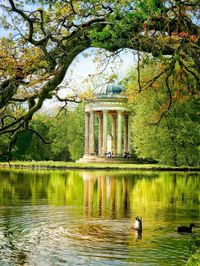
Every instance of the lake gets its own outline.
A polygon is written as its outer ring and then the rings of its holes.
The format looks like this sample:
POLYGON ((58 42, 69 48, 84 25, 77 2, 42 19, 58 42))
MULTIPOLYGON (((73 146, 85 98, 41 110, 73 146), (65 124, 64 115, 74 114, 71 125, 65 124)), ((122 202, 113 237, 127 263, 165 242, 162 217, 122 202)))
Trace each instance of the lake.
POLYGON ((61 171, 39 170, 17 170, 1 169, 0 174, 0 265, 53 265, 169 265, 184 265, 190 256, 199 248, 200 242, 200 192, 200 174, 195 173, 153 172, 89 171, 61 171), (179 225, 188 225, 193 221, 197 227, 193 228, 193 234, 179 234, 175 231, 179 225), (142 217, 143 227, 142 234, 138 234, 135 230, 131 229, 136 216, 142 217))

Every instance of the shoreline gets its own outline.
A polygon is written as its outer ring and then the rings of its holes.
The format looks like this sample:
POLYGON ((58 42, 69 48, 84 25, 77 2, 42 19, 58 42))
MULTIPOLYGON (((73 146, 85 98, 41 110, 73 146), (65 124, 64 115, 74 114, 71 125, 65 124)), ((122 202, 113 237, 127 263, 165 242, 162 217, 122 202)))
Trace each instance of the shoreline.
POLYGON ((56 170, 110 170, 123 170, 146 171, 163 171, 184 172, 200 172, 200 167, 193 167, 185 166, 179 167, 163 165, 151 164, 119 164, 97 163, 82 163, 64 162, 42 161, 36 161, 26 162, 18 161, 16 162, 10 162, 10 164, 6 162, 1 162, 0 165, 0 169, 8 169, 38 169, 45 170, 43 169, 56 170))

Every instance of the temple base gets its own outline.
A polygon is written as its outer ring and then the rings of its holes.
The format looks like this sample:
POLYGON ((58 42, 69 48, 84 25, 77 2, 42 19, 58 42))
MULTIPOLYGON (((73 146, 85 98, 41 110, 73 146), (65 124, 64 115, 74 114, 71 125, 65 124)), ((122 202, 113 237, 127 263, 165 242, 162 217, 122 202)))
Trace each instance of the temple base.
POLYGON ((131 157, 129 158, 119 157, 109 158, 101 156, 91 155, 84 155, 82 159, 81 157, 78 161, 75 162, 80 163, 109 163, 116 164, 114 163, 131 164, 138 163, 137 159, 131 157))

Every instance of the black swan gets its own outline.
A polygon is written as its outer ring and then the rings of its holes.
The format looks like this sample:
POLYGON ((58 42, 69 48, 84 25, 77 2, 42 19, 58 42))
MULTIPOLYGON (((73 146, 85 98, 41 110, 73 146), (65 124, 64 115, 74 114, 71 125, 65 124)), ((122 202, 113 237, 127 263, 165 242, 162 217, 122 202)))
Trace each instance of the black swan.
POLYGON ((189 227, 185 226, 178 226, 177 232, 182 233, 192 233, 192 227, 195 227, 194 223, 191 223, 189 227))

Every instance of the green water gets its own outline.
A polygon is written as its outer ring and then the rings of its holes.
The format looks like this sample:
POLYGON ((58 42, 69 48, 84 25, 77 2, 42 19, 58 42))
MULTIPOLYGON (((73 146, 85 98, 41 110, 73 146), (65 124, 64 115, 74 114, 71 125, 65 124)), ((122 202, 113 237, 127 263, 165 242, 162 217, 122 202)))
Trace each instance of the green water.
POLYGON ((200 237, 200 195, 199 191, 200 185, 200 174, 190 173, 155 173, 87 171, 56 171, 0 170, 0 265, 36 265, 40 266, 51 265, 158 265, 184 265, 192 253, 199 249, 200 237), (192 234, 179 234, 175 231, 178 225, 189 225, 193 221, 197 227, 195 227, 192 234), (138 235, 131 227, 134 222, 136 216, 141 216, 143 223, 142 235, 138 235))

